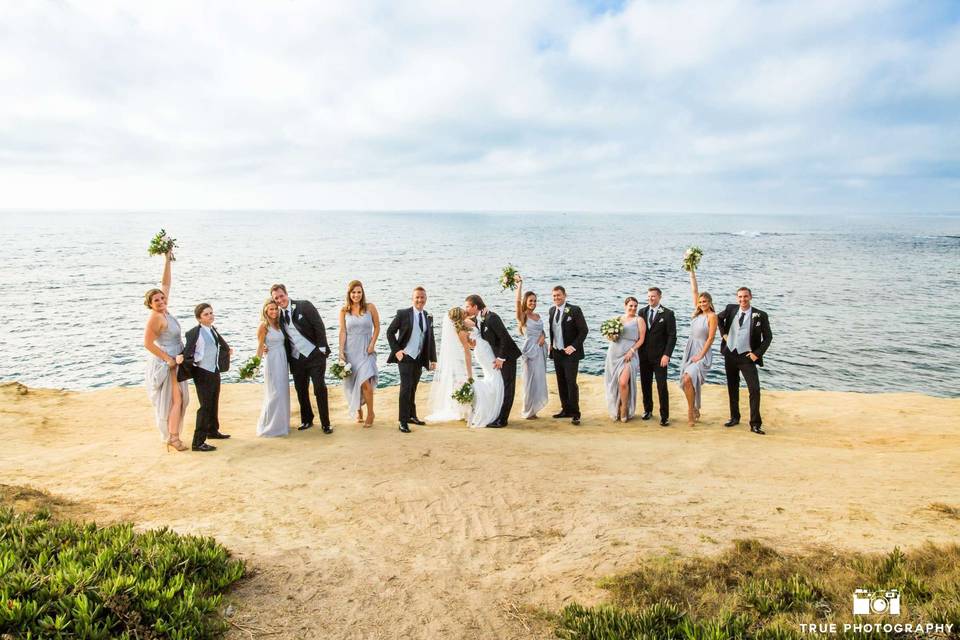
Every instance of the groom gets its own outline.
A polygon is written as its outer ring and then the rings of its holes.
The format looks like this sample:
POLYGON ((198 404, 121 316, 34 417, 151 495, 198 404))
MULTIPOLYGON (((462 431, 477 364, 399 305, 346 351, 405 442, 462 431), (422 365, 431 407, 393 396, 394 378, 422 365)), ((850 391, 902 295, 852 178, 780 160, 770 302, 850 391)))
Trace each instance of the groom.
POLYGON ((324 377, 329 350, 324 324, 315 306, 308 300, 291 300, 288 296, 286 287, 282 284, 274 284, 270 290, 271 297, 280 309, 280 326, 285 338, 285 348, 299 403, 301 420, 298 430, 302 431, 312 427, 314 415, 309 395, 309 386, 312 379, 323 432, 327 434, 333 433, 330 422, 326 387, 324 377))
POLYGON ((488 427, 498 428, 507 426, 510 412, 514 401, 516 377, 516 362, 521 354, 519 349, 507 331, 503 322, 498 315, 487 308, 479 295, 471 294, 465 300, 464 311, 477 322, 480 335, 484 340, 490 344, 495 356, 494 368, 500 370, 504 385, 504 398, 499 415, 495 422, 491 423, 488 427))
POLYGON ((436 369, 437 362, 436 347, 433 324, 433 317, 424 309, 427 299, 426 289, 418 286, 413 290, 412 307, 398 310, 387 330, 387 335, 390 351, 387 362, 397 364, 400 378, 399 405, 399 430, 403 433, 411 433, 408 423, 422 425, 426 424, 418 418, 415 401, 417 388, 423 368, 436 369))
POLYGON ((554 304, 549 311, 550 341, 550 358, 554 360, 554 364, 562 410, 553 418, 571 418, 572 424, 579 425, 581 416, 577 378, 580 361, 585 357, 583 345, 588 333, 588 327, 580 307, 567 303, 565 288, 559 285, 553 287, 552 296, 554 304))
POLYGON ((639 352, 639 369, 644 412, 641 419, 646 420, 651 419, 653 408, 653 397, 652 390, 654 377, 656 378, 661 426, 669 426, 669 396, 667 380, 668 365, 677 341, 676 320, 674 312, 661 304, 662 290, 657 287, 649 287, 648 292, 648 305, 638 312, 646 324, 646 336, 639 352))

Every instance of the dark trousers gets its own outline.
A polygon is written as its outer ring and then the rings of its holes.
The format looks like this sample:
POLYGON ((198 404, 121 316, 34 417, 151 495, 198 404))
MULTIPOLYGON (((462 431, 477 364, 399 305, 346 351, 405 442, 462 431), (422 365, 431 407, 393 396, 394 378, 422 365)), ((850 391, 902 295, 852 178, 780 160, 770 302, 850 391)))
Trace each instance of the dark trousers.
POLYGON ((555 350, 553 356, 559 396, 560 396, 562 412, 572 417, 580 418, 579 395, 579 390, 577 382, 577 378, 579 367, 579 360, 575 354, 569 355, 555 350))
POLYGON ((197 366, 194 371, 194 380, 196 392, 200 406, 197 411, 195 427, 192 444, 195 447, 205 442, 208 436, 219 431, 218 409, 221 384, 221 377, 219 372, 211 373, 197 366))
POLYGON ((731 419, 740 420, 739 399, 740 381, 741 372, 748 388, 750 409, 750 427, 762 427, 762 421, 760 411, 760 402, 761 398, 759 377, 757 364, 746 355, 734 354, 725 354, 724 359, 724 365, 726 376, 731 419))
POLYGON ((290 367, 299 404, 301 424, 313 423, 314 415, 309 394, 309 386, 312 381, 316 398, 321 425, 326 426, 330 425, 327 395, 327 390, 324 379, 327 357, 317 349, 309 357, 290 360, 290 367))
POLYGON ((655 361, 651 362, 648 358, 641 357, 639 364, 640 378, 644 413, 653 413, 653 397, 652 390, 654 377, 656 378, 660 416, 664 420, 669 419, 669 397, 667 379, 667 367, 659 367, 660 356, 657 356, 655 361))
POLYGON ((502 407, 497 421, 505 424, 508 422, 509 416, 514 402, 515 394, 517 366, 517 359, 508 359, 503 362, 501 369, 500 369, 504 385, 504 397, 502 407))
POLYGON ((399 403, 399 421, 406 424, 410 418, 418 418, 416 406, 416 393, 423 369, 421 361, 405 356, 398 364, 400 380, 399 403))

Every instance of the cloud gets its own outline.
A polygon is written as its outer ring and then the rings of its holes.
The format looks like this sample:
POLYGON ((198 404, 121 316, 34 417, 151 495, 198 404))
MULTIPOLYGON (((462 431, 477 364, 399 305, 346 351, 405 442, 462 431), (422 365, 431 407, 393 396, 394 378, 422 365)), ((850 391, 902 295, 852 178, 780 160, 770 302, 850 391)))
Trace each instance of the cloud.
POLYGON ((784 1, 579 2, 563 0, 470 4, 419 0, 401 3, 373 2, 338 3, 170 2, 135 6, 118 2, 10 3, 0 10, 0 176, 6 207, 99 208, 283 207, 294 208, 790 211, 956 210, 957 172, 960 22, 947 3, 784 1))

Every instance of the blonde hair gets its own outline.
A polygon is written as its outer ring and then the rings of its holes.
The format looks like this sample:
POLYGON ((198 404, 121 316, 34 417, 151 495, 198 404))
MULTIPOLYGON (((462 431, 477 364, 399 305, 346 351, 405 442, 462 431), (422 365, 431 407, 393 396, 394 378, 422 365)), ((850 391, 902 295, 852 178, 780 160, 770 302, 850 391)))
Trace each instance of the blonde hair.
POLYGON ((459 307, 453 307, 448 312, 448 317, 452 322, 457 332, 463 331, 467 330, 465 323, 466 315, 465 311, 459 307))
POLYGON ((350 295, 353 289, 358 286, 361 288, 361 299, 359 304, 360 314, 366 313, 367 309, 367 304, 365 296, 365 290, 360 280, 352 280, 348 285, 346 293, 346 299, 343 310, 350 314, 352 307, 352 301, 350 295))
MULTIPOLYGON (((272 298, 265 301, 262 307, 260 315, 261 321, 263 324, 269 327, 273 326, 267 314, 267 308, 271 305, 279 307, 275 301, 272 298)), ((279 327, 279 315, 276 321, 279 327)))
POLYGON ((163 290, 158 288, 152 288, 145 293, 144 300, 144 306, 147 308, 152 310, 152 298, 157 294, 164 294, 163 290))
POLYGON ((701 298, 705 298, 708 302, 710 311, 715 313, 715 309, 713 303, 711 294, 707 292, 701 292, 698 296, 697 300, 697 304, 695 310, 693 314, 693 318, 695 318, 701 314, 704 313, 700 307, 699 302, 701 298))

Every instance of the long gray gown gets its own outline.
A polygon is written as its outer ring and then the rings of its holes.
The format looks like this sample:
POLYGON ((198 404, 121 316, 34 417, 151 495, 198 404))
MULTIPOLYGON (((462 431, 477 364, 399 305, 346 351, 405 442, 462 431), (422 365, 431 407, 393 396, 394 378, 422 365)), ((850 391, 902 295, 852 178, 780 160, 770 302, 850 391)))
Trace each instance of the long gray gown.
POLYGON ((636 377, 639 370, 639 359, 636 352, 628 363, 624 357, 639 338, 639 329, 635 319, 624 324, 624 329, 618 340, 609 344, 604 370, 604 384, 606 401, 610 417, 616 420, 618 416, 620 396, 619 381, 621 373, 626 365, 629 369, 629 395, 627 409, 627 419, 634 417, 636 404, 636 377))
POLYGON ((371 313, 365 313, 359 316, 346 313, 346 338, 344 354, 345 361, 352 365, 352 374, 343 381, 343 387, 348 406, 348 412, 354 415, 363 403, 361 385, 366 381, 372 379, 372 385, 377 386, 378 376, 376 354, 367 354, 367 348, 373 335, 374 329, 371 313))
MULTIPOLYGON (((171 381, 171 368, 161 359, 152 354, 148 357, 145 380, 147 392, 155 409, 155 421, 161 436, 161 442, 169 441, 168 424, 173 397, 173 384, 179 384, 182 401, 181 406, 181 423, 185 414, 189 399, 188 385, 186 381, 176 383, 171 381)), ((155 342, 164 352, 173 357, 182 353, 184 346, 181 329, 177 320, 170 314, 166 313, 167 328, 158 336, 155 342)))
POLYGON ((707 373, 712 366, 713 350, 709 350, 703 359, 696 363, 692 363, 690 359, 701 351, 709 334, 709 326, 706 314, 700 314, 692 320, 690 334, 684 350, 683 357, 679 367, 680 373, 679 383, 682 390, 684 373, 689 374, 694 390, 694 406, 698 411, 701 406, 701 389, 707 373))
POLYGON ((256 429, 257 436, 269 437, 289 435, 290 403, 289 372, 282 330, 268 326, 264 342, 268 350, 263 361, 264 377, 264 395, 261 413, 259 417, 256 429))
POLYGON ((545 407, 548 401, 548 394, 546 376, 547 342, 542 345, 538 344, 540 336, 544 334, 544 324, 542 319, 536 320, 528 317, 526 324, 525 339, 521 348, 521 357, 524 385, 523 407, 520 415, 524 418, 532 416, 545 407))

